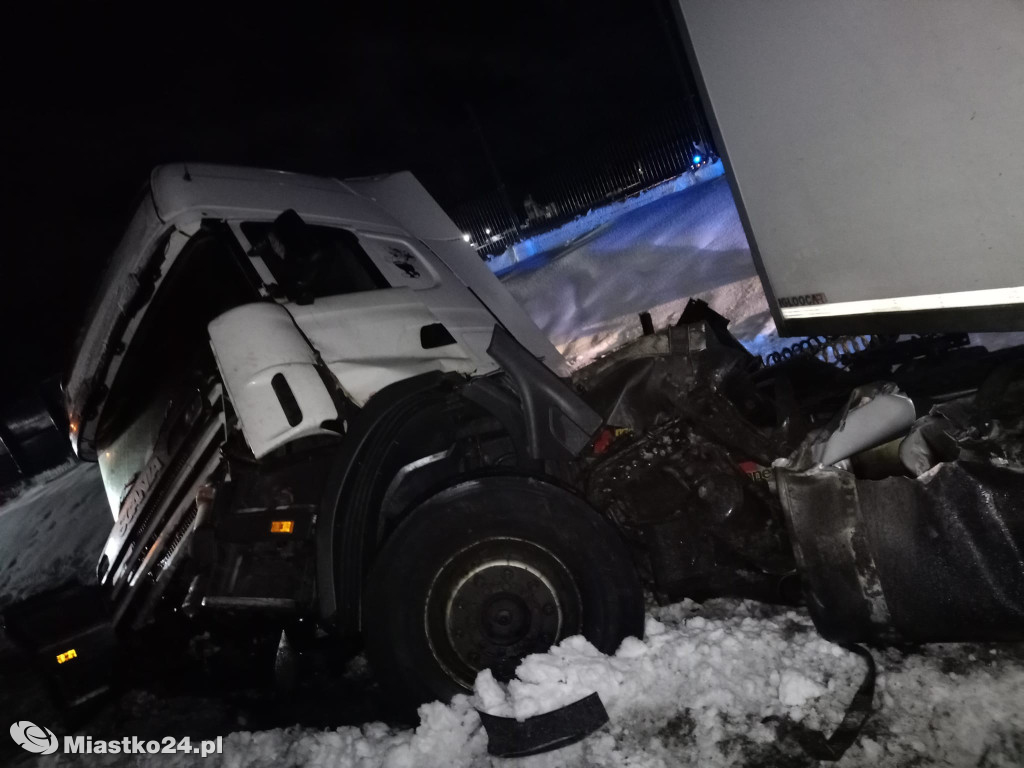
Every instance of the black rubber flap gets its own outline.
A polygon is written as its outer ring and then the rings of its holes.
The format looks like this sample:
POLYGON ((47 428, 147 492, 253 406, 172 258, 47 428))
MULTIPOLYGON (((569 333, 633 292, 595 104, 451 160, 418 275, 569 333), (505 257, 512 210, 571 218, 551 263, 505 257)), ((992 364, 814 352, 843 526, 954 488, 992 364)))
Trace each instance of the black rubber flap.
POLYGON ((554 750, 576 743, 608 722, 609 718, 598 694, 593 693, 560 709, 519 721, 514 718, 497 717, 480 711, 481 721, 488 735, 488 751, 490 755, 501 757, 523 757, 554 750))

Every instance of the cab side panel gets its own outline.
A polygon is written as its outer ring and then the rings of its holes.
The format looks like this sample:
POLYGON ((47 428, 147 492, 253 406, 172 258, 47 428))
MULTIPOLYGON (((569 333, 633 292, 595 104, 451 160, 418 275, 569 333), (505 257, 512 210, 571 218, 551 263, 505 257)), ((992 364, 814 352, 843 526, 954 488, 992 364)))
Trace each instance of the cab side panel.
POLYGON ((308 305, 289 305, 289 309, 297 324, 319 353, 349 399, 361 408, 376 392, 394 383, 431 371, 478 375, 495 371, 498 365, 483 353, 472 334, 491 331, 480 327, 488 318, 482 308, 467 308, 462 317, 420 300, 424 293, 401 288, 381 290, 319 299, 308 305), (439 315, 446 315, 448 322, 442 322, 439 315))
POLYGON ((338 419, 338 410, 316 366, 316 356, 284 307, 269 302, 243 305, 226 313, 209 323, 209 333, 217 364, 247 441, 257 459, 290 441, 324 432, 323 423, 338 419))

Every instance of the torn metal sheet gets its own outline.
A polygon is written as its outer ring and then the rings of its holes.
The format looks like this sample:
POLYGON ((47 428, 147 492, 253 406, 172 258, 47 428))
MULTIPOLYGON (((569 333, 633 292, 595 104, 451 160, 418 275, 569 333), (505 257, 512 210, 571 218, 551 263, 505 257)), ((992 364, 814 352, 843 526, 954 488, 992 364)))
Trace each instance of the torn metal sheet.
POLYGON ((640 570, 661 600, 729 595, 788 601, 798 572, 819 631, 831 639, 848 642, 991 638, 1000 626, 1012 636, 1024 629, 1018 618, 1024 600, 1016 590, 1024 569, 1015 547, 1024 548, 1024 507, 1013 494, 1024 494, 1024 448, 1024 348, 990 353, 957 337, 892 338, 831 365, 814 358, 794 358, 766 368, 728 333, 727 321, 701 302, 691 302, 677 326, 650 334, 578 372, 574 383, 606 423, 580 475, 588 500, 614 520, 632 545, 640 570), (991 613, 985 621, 974 615, 979 604, 991 613))
MULTIPOLYGON (((816 460, 857 411, 848 410, 836 431, 826 437, 813 436, 787 461, 776 462, 776 482, 813 620, 823 636, 838 642, 915 642, 1017 640, 1024 637, 1024 468, 1024 410, 1020 405, 1018 385, 1005 378, 998 386, 986 381, 976 396, 940 404, 915 422, 901 442, 887 477, 857 477, 857 460, 833 467, 816 460)), ((892 426, 900 422, 900 413, 893 409, 892 426)), ((893 394, 880 387, 875 399, 893 394)))
MULTIPOLYGON (((973 398, 956 400, 933 407, 928 415, 918 420, 900 446, 899 452, 900 460, 910 475, 920 476, 942 462, 960 459, 991 463, 997 466, 1024 470, 1024 377, 1014 384, 988 381, 973 398)), ((993 379, 1000 379, 1001 375, 998 371, 993 379)))
POLYGON ((797 561, 807 590, 809 609, 819 631, 830 640, 841 642, 915 642, 1019 640, 1024 633, 1024 473, 986 463, 958 461, 939 464, 922 478, 891 477, 883 480, 860 480, 840 469, 820 467, 800 473, 782 468, 776 474, 797 561))
POLYGON ((885 382, 855 387, 848 397, 845 407, 824 427, 813 431, 790 458, 775 463, 794 469, 804 469, 819 465, 834 465, 907 434, 915 422, 916 412, 914 402, 893 383, 885 382))
POLYGON ((726 329, 728 322, 702 302, 691 301, 676 326, 645 336, 580 370, 573 381, 594 409, 605 417, 606 423, 638 433, 664 422, 676 414, 697 412, 705 417, 705 404, 717 400, 716 410, 724 415, 721 423, 744 433, 741 439, 759 441, 762 453, 777 455, 758 427, 774 428, 775 411, 771 404, 754 386, 750 375, 761 368, 761 360, 744 349, 726 329))
POLYGON ((900 639, 892 630, 890 610, 881 585, 878 567, 860 521, 856 479, 851 473, 832 467, 818 467, 800 473, 777 467, 776 478, 796 560, 804 585, 809 610, 817 628, 826 638, 838 642, 891 642, 900 639))
POLYGON ((820 463, 830 465, 864 451, 878 446, 895 437, 905 434, 915 421, 916 415, 914 404, 907 396, 895 390, 895 385, 892 389, 864 395, 859 387, 851 396, 850 404, 839 426, 831 435, 823 446, 820 463))

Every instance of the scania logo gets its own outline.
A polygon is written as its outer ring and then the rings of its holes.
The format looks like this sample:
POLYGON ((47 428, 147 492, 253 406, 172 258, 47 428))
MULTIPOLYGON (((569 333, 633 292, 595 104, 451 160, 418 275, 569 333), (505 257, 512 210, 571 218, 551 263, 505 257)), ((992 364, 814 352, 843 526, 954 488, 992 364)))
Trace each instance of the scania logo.
POLYGON ((37 725, 29 721, 17 721, 11 725, 10 732, 12 739, 20 746, 28 752, 39 754, 52 754, 58 749, 59 743, 54 733, 44 726, 37 725))
POLYGON ((139 510, 147 494, 163 466, 160 456, 154 456, 150 462, 133 484, 132 488, 121 509, 118 522, 118 534, 122 536, 127 532, 129 526, 139 510))

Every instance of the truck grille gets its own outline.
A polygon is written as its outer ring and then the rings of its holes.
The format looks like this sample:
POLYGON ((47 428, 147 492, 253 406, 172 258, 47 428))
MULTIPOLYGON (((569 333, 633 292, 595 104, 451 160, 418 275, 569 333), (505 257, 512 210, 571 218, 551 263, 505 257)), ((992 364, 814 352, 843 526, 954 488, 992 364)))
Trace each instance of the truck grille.
POLYGON ((216 471, 220 461, 219 451, 223 441, 223 407, 216 389, 203 401, 202 412, 188 425, 178 421, 172 426, 182 426, 184 434, 169 451, 164 446, 165 466, 156 479, 152 494, 145 499, 136 524, 125 539, 120 549, 122 563, 114 572, 112 585, 116 624, 128 619, 136 624, 145 622, 158 597, 167 587, 175 568, 175 557, 197 517, 196 489, 216 471))
POLYGON ((146 502, 146 507, 139 520, 131 532, 122 550, 128 558, 134 554, 135 558, 130 567, 125 572, 129 578, 137 571, 145 556, 156 541, 159 531, 154 532, 142 547, 142 539, 150 529, 156 510, 160 509, 175 478, 180 477, 184 467, 191 455, 191 451, 187 450, 191 445, 181 447, 169 466, 165 468, 157 488, 150 498, 146 502))
POLYGON ((197 502, 193 501, 188 511, 175 528, 160 560, 153 570, 154 577, 158 578, 160 573, 170 564, 174 557, 175 553, 188 533, 196 519, 198 512, 198 507, 197 502))

